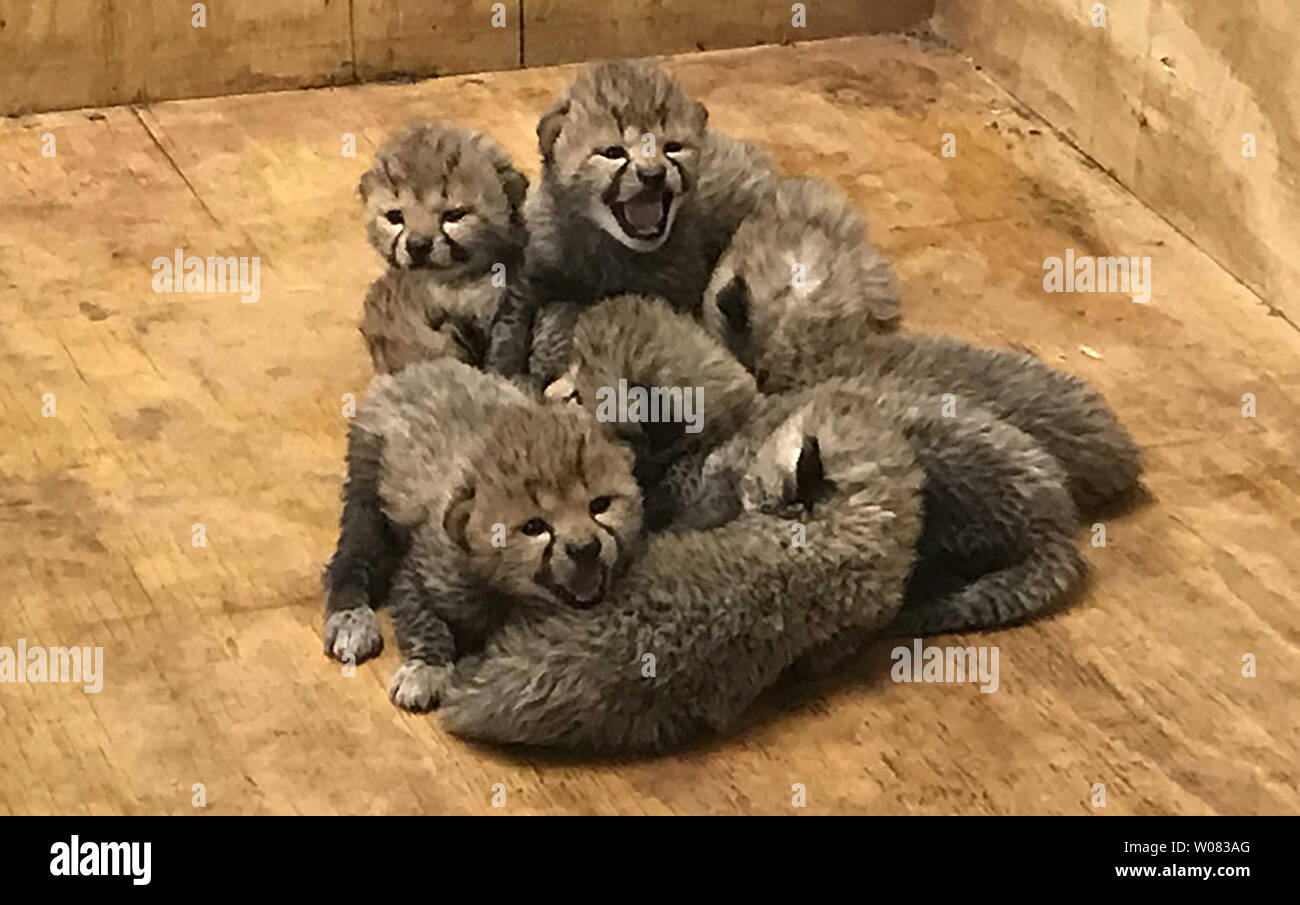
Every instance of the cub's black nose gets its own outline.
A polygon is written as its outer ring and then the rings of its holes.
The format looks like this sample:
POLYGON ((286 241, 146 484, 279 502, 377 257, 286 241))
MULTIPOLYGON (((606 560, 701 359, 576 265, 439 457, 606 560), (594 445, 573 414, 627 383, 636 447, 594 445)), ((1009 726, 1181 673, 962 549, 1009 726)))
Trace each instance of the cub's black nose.
POLYGON ((664 183, 666 174, 666 168, 661 164, 657 164, 652 166, 646 166, 638 165, 636 168, 637 175, 641 182, 648 187, 659 187, 664 183))
POLYGON ((570 541, 565 543, 565 551, 571 559, 581 562, 595 560, 601 551, 601 544, 598 538, 591 538, 581 542, 570 541))
POLYGON ((433 246, 433 241, 432 237, 420 235, 414 235, 407 238, 406 245, 408 254, 414 263, 424 263, 428 258, 433 246))

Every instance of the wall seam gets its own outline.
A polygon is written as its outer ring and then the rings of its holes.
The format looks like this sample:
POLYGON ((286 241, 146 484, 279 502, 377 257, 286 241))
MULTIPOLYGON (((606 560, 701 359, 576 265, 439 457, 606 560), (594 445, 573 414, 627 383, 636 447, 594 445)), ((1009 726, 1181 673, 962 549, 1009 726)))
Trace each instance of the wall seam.
POLYGON ((355 33, 355 0, 348 0, 348 26, 349 52, 352 74, 352 82, 355 84, 360 83, 357 57, 357 53, 355 33))
MULTIPOLYGON (((1300 331, 1300 325, 1284 310, 1264 296, 1261 290, 1254 287, 1226 262, 1206 248, 1177 223, 1150 203, 1134 189, 1117 176, 1114 170, 1099 160, 1072 137, 1041 113, 1032 105, 982 69, 977 74, 994 87, 1008 96, 1050 130, 1053 135, 1067 145, 1089 164, 1103 174, 1211 261, 1254 298, 1271 316, 1279 318, 1292 329, 1300 331)), ((960 45, 953 45, 957 50, 961 51, 960 45)))
POLYGON ((525 10, 524 6, 525 0, 518 0, 518 63, 520 69, 526 68, 525 23, 525 10))

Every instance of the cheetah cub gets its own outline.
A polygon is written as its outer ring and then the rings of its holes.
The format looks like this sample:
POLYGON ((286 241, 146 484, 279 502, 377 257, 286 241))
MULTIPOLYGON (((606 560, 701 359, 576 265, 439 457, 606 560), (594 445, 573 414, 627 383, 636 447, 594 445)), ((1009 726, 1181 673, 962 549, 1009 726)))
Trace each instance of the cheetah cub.
POLYGON ((529 238, 525 278, 503 307, 493 328, 489 367, 508 376, 528 374, 539 388, 554 379, 567 363, 566 345, 575 310, 621 294, 661 298, 678 311, 696 313, 714 264, 740 221, 761 198, 774 178, 771 161, 761 149, 729 138, 707 127, 708 113, 667 71, 645 60, 598 63, 584 70, 539 121, 537 131, 542 161, 541 179, 526 203, 529 238))
MULTIPOLYGON (((705 293, 701 319, 748 368, 754 369, 760 351, 774 356, 772 337, 778 336, 788 343, 782 365, 797 372, 812 366, 803 359, 814 360, 825 350, 799 331, 814 329, 823 331, 810 335, 817 340, 836 337, 825 325, 840 329, 850 321, 856 338, 896 332, 901 319, 899 290, 888 260, 868 241, 866 221, 850 200, 836 188, 814 179, 783 178, 742 222, 718 262, 705 293)), ((789 383, 767 389, 790 389, 789 383)))
MULTIPOLYGON (((607 437, 593 417, 578 407, 544 405, 503 379, 448 359, 414 364, 398 374, 376 378, 349 431, 347 500, 403 533, 388 597, 403 663, 390 685, 390 698, 399 708, 420 713, 437 707, 454 662, 477 652, 504 623, 567 608, 588 608, 604 600, 640 547, 642 503, 632 472, 632 455, 607 437)), ((384 601, 361 594, 330 594, 326 607, 325 640, 327 653, 345 662, 358 662, 379 652, 381 641, 373 606, 384 601)), ((378 549, 370 548, 370 561, 378 561, 378 549)))
POLYGON ((417 123, 399 130, 382 145, 371 168, 361 178, 358 190, 363 203, 369 241, 389 265, 386 273, 372 284, 365 300, 361 326, 376 373, 393 373, 416 361, 448 357, 479 367, 485 360, 492 319, 505 292, 507 279, 521 264, 526 235, 521 210, 528 183, 499 145, 487 136, 440 123, 417 123))
POLYGON ((753 374, 761 393, 787 394, 841 378, 898 386, 926 411, 940 411, 949 397, 962 413, 977 408, 1027 434, 1061 464, 1078 511, 1085 516, 1107 510, 1133 495, 1141 472, 1140 450, 1101 395, 1081 380, 1052 368, 1032 355, 1016 351, 985 348, 950 337, 895 333, 899 297, 886 262, 865 242, 841 241, 859 233, 855 216, 829 202, 822 186, 784 180, 774 203, 766 205, 743 224, 717 266, 704 297, 701 319, 707 331, 753 374))

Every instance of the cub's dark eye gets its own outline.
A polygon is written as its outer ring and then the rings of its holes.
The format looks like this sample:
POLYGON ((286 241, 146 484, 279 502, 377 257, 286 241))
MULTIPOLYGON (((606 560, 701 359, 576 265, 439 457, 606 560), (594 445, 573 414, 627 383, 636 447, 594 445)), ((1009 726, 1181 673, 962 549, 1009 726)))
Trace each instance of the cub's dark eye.
POLYGON ((591 500, 589 504, 589 511, 593 516, 606 512, 610 507, 613 499, 609 496, 601 496, 591 500))
POLYGON ((468 215, 469 211, 464 208, 455 208, 445 212, 442 216, 443 222, 453 223, 458 222, 468 215))
POLYGON ((386 211, 384 215, 388 222, 395 225, 401 225, 404 221, 404 216, 402 211, 397 209, 386 211))
POLYGON ((527 536, 537 536, 547 531, 549 526, 542 518, 532 518, 520 525, 520 531, 527 536))
POLYGON ((683 145, 679 142, 668 142, 664 144, 663 149, 667 153, 675 153, 683 150, 683 145))
POLYGON ((619 146, 609 146, 598 152, 602 156, 608 159, 621 159, 627 156, 625 149, 619 146))

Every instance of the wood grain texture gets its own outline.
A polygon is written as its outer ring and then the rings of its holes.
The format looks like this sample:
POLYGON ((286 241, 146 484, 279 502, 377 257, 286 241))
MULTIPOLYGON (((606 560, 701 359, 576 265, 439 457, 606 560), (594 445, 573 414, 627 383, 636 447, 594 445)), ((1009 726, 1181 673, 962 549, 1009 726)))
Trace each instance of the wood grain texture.
POLYGON ((205 27, 196 27, 192 3, 172 0, 51 0, 39 3, 0 3, 0 52, 4 76, 0 81, 0 114, 337 84, 353 80, 348 0, 259 0, 255 3, 206 2, 205 27))
POLYGON ((376 80, 404 76, 422 77, 517 68, 520 64, 520 37, 521 3, 517 0, 501 3, 496 0, 440 0, 436 4, 424 0, 352 0, 358 78, 365 80, 376 80))
POLYGON ((533 69, 428 82, 161 103, 143 109, 43 115, 0 123, 0 403, 0 645, 102 645, 105 687, 96 695, 71 685, 0 684, 0 813, 192 813, 193 784, 205 784, 209 813, 490 813, 493 783, 506 785, 508 814, 791 813, 791 785, 805 783, 809 813, 1297 813, 1300 549, 1300 335, 1173 228, 1028 116, 957 54, 883 36, 693 55, 670 62, 722 129, 767 146, 785 169, 834 181, 869 215, 874 239, 897 263, 909 328, 946 331, 986 343, 1022 345, 1099 386, 1147 450, 1149 505, 1107 523, 1107 547, 1084 546, 1094 574, 1086 597, 1070 612, 1026 627, 939 642, 999 646, 1001 689, 891 683, 887 644, 833 681, 782 686, 735 733, 678 756, 595 763, 469 746, 443 733, 436 718, 400 715, 384 694, 397 657, 391 648, 350 678, 321 653, 319 572, 335 541, 345 430, 342 395, 362 392, 370 370, 356 323, 366 284, 380 269, 359 222, 355 183, 381 137, 413 117, 438 115, 493 132, 532 176, 537 172, 534 124, 573 70, 533 69), (1114 294, 1044 294, 1042 261, 1066 248, 1151 254, 1159 279, 1147 305, 1114 294), (150 262, 179 248, 201 255, 259 255, 262 298, 246 305, 229 293, 154 294, 150 262), (1108 787, 1104 811, 1088 803, 1095 782, 1108 787), (1257 394, 1258 418, 1241 417, 1245 392, 1257 394), (1258 677, 1241 677, 1242 654, 1258 657, 1258 677), (358 157, 341 155, 343 132, 358 136, 358 157), (57 157, 39 155, 43 134, 57 135, 57 157), (56 395, 57 417, 41 417, 44 393, 56 395), (957 138, 957 157, 939 154, 945 132, 957 138), (191 545, 193 524, 206 526, 207 547, 191 545))
POLYGON ((817 38, 899 29, 924 20, 933 10, 934 0, 824 0, 805 4, 804 26, 793 27, 791 3, 781 0, 733 0, 701 5, 690 0, 502 0, 224 0, 206 3, 206 27, 194 27, 193 4, 174 0, 48 0, 40 3, 0 0, 0 115, 391 79, 411 79, 607 57, 622 57, 817 38))
POLYGON ((836 0, 804 3, 798 17, 788 0, 716 0, 704 4, 694 0, 625 0, 614 5, 603 0, 526 0, 524 7, 526 21, 525 64, 530 66, 716 49, 900 30, 926 19, 933 12, 933 0, 836 0))
POLYGON ((1151 0, 1109 5, 1105 27, 1092 26, 1092 2, 1070 0, 938 0, 935 27, 1029 106, 1066 134, 1137 195, 1296 324, 1300 318, 1300 189, 1291 164, 1300 154, 1300 71, 1293 63, 1295 42, 1300 35, 1300 6, 1263 0, 1224 4, 1185 0, 1151 0), (1256 156, 1243 156, 1243 135, 1254 135, 1256 156))

